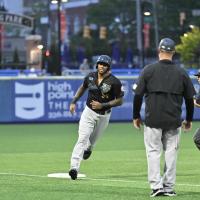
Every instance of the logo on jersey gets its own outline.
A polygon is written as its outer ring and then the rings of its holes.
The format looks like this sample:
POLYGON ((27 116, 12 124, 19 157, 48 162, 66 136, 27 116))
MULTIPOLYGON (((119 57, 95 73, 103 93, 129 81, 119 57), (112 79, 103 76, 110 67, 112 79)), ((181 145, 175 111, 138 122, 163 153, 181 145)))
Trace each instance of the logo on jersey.
POLYGON ((41 117, 44 116, 44 83, 41 83, 33 85, 27 85, 17 82, 15 84, 15 113, 16 117, 18 117, 22 119, 36 119, 41 117))
POLYGON ((103 83, 101 87, 101 92, 104 93, 104 94, 109 92, 111 88, 111 85, 109 85, 105 83, 103 83))
POLYGON ((95 79, 93 77, 89 77, 89 80, 92 81, 95 79))

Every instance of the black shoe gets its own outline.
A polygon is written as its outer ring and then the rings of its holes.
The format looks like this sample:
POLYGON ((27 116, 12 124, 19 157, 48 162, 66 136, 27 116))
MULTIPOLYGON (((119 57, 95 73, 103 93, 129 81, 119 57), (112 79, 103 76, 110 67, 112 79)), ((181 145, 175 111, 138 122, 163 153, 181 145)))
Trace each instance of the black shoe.
POLYGON ((83 159, 86 160, 91 156, 92 152, 91 150, 85 150, 83 155, 83 159))
POLYGON ((163 196, 164 194, 164 192, 162 188, 153 190, 152 191, 150 195, 150 197, 163 196))
POLYGON ((77 175, 78 173, 76 169, 71 169, 69 172, 69 174, 72 180, 76 180, 77 179, 77 175))
POLYGON ((175 191, 172 191, 168 192, 164 192, 164 196, 171 196, 169 197, 176 196, 177 195, 175 191))

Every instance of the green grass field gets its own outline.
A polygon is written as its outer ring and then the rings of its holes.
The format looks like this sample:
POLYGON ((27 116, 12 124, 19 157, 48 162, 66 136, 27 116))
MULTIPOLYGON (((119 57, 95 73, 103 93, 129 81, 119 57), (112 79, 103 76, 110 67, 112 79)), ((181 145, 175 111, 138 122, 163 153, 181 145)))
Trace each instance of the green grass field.
MULTIPOLYGON (((81 168, 80 172, 86 174, 87 178, 74 181, 67 179, 48 178, 46 174, 53 173, 64 173, 68 172, 71 153, 77 138, 77 134, 78 124, 43 124, 21 125, 0 125, 0 199, 5 200, 87 200, 141 200, 150 199, 149 195, 150 191, 149 185, 147 182, 147 169, 145 151, 143 141, 143 131, 138 131, 133 128, 131 123, 111 123, 108 129, 100 139, 90 159, 82 162, 81 168)), ((192 137, 194 131, 200 124, 196 122, 193 125, 193 130, 188 133, 182 133, 181 142, 177 166, 177 181, 176 188, 177 196, 172 199, 189 200, 196 200, 200 198, 200 153, 193 144, 192 137)), ((155 197, 158 199, 171 198, 169 197, 155 197)))

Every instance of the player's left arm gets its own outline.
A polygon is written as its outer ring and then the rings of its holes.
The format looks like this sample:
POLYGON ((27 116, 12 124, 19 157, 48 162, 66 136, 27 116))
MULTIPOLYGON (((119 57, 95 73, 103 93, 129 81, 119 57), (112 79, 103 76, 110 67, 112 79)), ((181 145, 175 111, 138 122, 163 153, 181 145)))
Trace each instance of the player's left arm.
POLYGON ((123 104, 123 97, 118 97, 120 98, 117 98, 106 103, 102 103, 102 104, 104 108, 107 107, 109 108, 119 106, 123 104))
POLYGON ((110 108, 122 105, 123 101, 123 99, 124 98, 120 97, 118 98, 117 98, 108 102, 104 103, 99 103, 101 102, 95 101, 94 100, 89 104, 91 104, 93 109, 98 109, 96 110, 104 108, 105 109, 110 109, 110 108))
MULTIPOLYGON (((120 81, 118 79, 115 84, 113 86, 113 90, 115 97, 116 98, 112 100, 107 103, 103 103, 106 104, 108 104, 108 107, 111 107, 109 108, 119 106, 123 104, 123 101, 124 91, 122 91, 122 85, 120 81)), ((105 104, 104 107, 106 106, 105 104)))
POLYGON ((123 100, 124 92, 121 90, 122 86, 121 82, 120 81, 116 81, 118 82, 113 85, 113 90, 115 97, 114 99, 108 102, 102 103, 93 100, 90 104, 91 104, 93 109, 109 109, 113 107, 119 106, 123 104, 123 100))
POLYGON ((186 118, 182 123, 182 127, 184 131, 188 131, 192 128, 192 124, 194 109, 194 102, 193 97, 196 93, 196 92, 193 85, 191 80, 188 75, 187 73, 184 78, 185 78, 184 81, 184 89, 183 96, 185 101, 186 111, 186 118))

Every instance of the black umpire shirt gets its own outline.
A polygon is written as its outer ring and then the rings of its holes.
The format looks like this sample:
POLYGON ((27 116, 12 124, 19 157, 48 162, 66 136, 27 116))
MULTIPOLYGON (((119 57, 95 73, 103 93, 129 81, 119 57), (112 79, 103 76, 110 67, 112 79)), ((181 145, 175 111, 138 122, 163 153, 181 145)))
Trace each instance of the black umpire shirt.
POLYGON ((168 60, 162 60, 158 62, 147 66, 146 66, 141 73, 135 90, 134 107, 133 118, 140 118, 140 111, 142 103, 142 97, 145 96, 145 125, 152 128, 171 129, 175 129, 181 126, 181 117, 183 98, 184 98, 186 106, 186 120, 192 121, 193 115, 194 106, 193 101, 193 97, 195 94, 195 90, 191 81, 186 71, 179 67, 175 65, 172 61, 168 60))
MULTIPOLYGON (((119 98, 123 96, 124 94, 122 90, 121 89, 122 85, 119 79, 114 76, 115 75, 110 74, 103 79, 99 85, 98 84, 98 72, 91 72, 86 76, 84 80, 83 85, 84 88, 88 88, 88 95, 86 104, 89 108, 93 110, 92 107, 90 104, 93 100, 102 103, 106 103, 117 98, 119 98)), ((94 110, 96 112, 100 114, 105 114, 106 109, 107 110, 111 110, 108 108, 104 108, 100 110, 94 110)))

